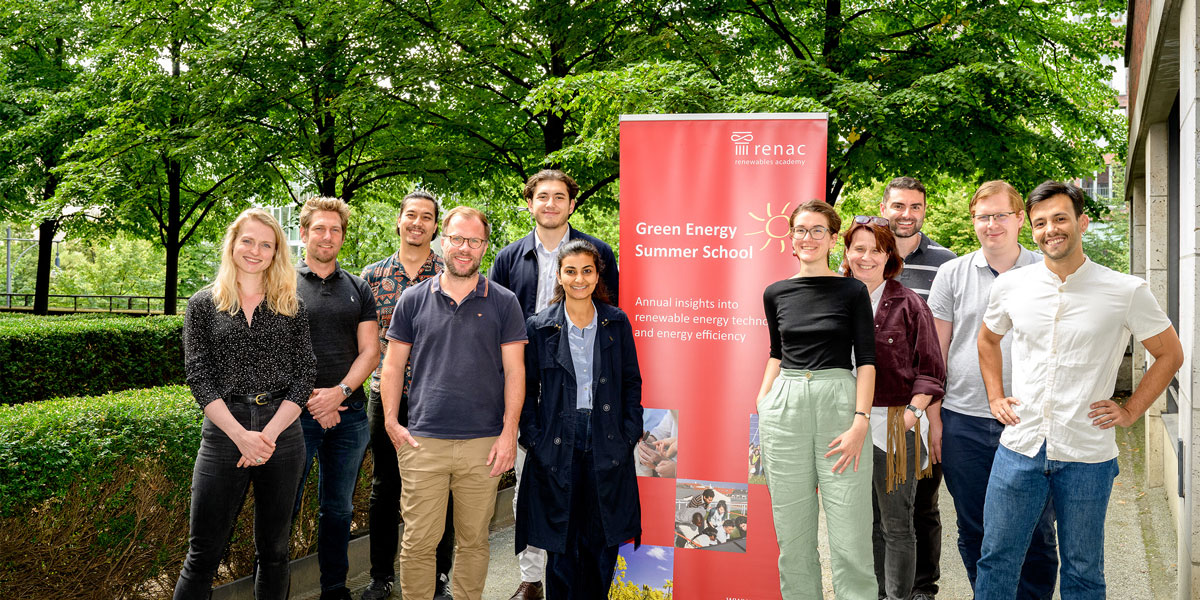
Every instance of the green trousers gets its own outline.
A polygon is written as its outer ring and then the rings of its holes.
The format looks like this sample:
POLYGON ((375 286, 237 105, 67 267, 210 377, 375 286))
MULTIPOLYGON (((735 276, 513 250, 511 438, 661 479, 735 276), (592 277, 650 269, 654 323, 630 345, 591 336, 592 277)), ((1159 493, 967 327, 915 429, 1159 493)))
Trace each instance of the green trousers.
POLYGON ((867 450, 860 458, 857 473, 850 466, 841 474, 832 473, 832 469, 840 455, 824 458, 832 440, 849 429, 854 419, 856 381, 850 371, 842 369, 807 371, 784 369, 758 407, 763 464, 771 498, 774 523, 780 551, 779 568, 783 600, 822 598, 821 573, 817 548, 818 514, 817 494, 819 490, 825 512, 831 557, 835 598, 849 600, 874 600, 878 592, 873 563, 872 530, 872 458, 869 433, 863 441, 867 450))

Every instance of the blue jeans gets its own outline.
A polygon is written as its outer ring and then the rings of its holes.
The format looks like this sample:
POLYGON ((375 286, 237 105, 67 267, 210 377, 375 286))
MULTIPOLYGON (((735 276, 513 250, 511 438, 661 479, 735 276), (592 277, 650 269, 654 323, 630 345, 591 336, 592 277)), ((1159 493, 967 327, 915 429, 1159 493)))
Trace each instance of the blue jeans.
POLYGON ((1050 460, 1046 458, 1046 447, 1044 442, 1037 455, 1031 458, 1002 447, 997 452, 988 487, 984 512, 985 534, 978 570, 977 600, 1015 598, 1017 589, 1017 568, 1030 541, 1034 527, 1044 503, 1049 499, 1053 503, 1058 523, 1061 574, 1060 595, 1063 600, 1104 599, 1106 592, 1103 569, 1104 525, 1113 482, 1119 470, 1116 458, 1100 463, 1086 463, 1050 460))
MULTIPOLYGON (((1004 426, 995 419, 969 416, 946 409, 942 411, 943 428, 942 465, 946 486, 952 496, 957 514, 958 546, 972 588, 976 589, 977 574, 976 570, 985 533, 984 502, 1000 436, 1004 426)), ((1019 597, 1023 599, 1048 599, 1052 597, 1058 568, 1053 506, 1047 500, 1020 570, 1019 597)))
MULTIPOLYGON (((189 549, 174 591, 174 600, 209 599, 212 582, 229 540, 234 522, 241 509, 249 485, 252 481, 255 501, 254 538, 258 568, 255 577, 255 599, 265 600, 286 598, 289 584, 289 539, 294 491, 300 480, 305 450, 301 426, 295 421, 279 435, 273 455, 263 465, 245 468, 236 467, 241 454, 234 442, 209 420, 205 418, 202 431, 202 438, 193 473, 190 523, 189 549)), ((246 430, 261 431, 275 414, 278 405, 257 406, 230 402, 227 406, 234 417, 246 430)))
POLYGON ((353 510, 353 495, 366 448, 370 438, 366 413, 362 401, 347 405, 348 409, 340 414, 341 422, 326 431, 306 410, 302 413, 300 420, 307 450, 301 479, 295 498, 294 515, 298 515, 302 501, 304 485, 315 457, 319 456, 318 494, 319 502, 318 543, 318 562, 320 570, 320 583, 322 591, 344 587, 348 570, 348 547, 353 510))

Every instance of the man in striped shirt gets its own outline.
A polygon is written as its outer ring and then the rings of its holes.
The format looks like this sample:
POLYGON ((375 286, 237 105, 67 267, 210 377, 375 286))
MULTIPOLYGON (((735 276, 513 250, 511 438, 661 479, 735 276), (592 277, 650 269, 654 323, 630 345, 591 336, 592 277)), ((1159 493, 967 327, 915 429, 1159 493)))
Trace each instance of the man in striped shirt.
MULTIPOLYGON (((933 241, 921 232, 926 212, 926 189, 920 181, 911 177, 896 177, 887 184, 879 207, 881 215, 889 220, 890 226, 896 237, 898 253, 905 258, 903 269, 897 280, 926 301, 935 276, 940 265, 957 257, 954 253, 933 241)), ((917 563, 912 598, 936 597, 940 575, 941 531, 938 495, 942 480, 942 469, 934 453, 933 476, 918 481, 913 515, 914 527, 917 538, 917 563)), ((937 418, 937 411, 929 411, 931 420, 937 418)), ((940 428, 940 418, 936 426, 940 428)))

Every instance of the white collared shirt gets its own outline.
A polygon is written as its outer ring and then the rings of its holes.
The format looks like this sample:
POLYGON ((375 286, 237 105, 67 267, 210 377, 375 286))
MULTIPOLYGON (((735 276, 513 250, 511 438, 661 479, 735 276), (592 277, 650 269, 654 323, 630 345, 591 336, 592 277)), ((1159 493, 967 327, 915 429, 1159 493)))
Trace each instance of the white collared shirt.
POLYGON ((999 275, 991 289, 990 300, 982 322, 993 332, 1000 335, 1012 330, 1012 389, 1005 392, 1021 402, 1013 408, 1021 422, 1005 427, 1000 440, 1005 447, 1029 457, 1035 456, 1045 441, 1048 459, 1097 464, 1118 457, 1114 428, 1099 429, 1087 415, 1093 402, 1111 398, 1121 360, 1131 332, 1139 342, 1165 331, 1171 324, 1144 280, 1109 269, 1088 260, 1063 282, 1041 262, 1016 271, 999 275))
POLYGON ((537 291, 535 301, 535 313, 541 311, 549 305, 553 297, 557 281, 556 264, 556 257, 558 251, 569 236, 569 232, 562 237, 557 245, 552 249, 547 249, 535 230, 534 234, 535 244, 535 251, 538 267, 537 291))

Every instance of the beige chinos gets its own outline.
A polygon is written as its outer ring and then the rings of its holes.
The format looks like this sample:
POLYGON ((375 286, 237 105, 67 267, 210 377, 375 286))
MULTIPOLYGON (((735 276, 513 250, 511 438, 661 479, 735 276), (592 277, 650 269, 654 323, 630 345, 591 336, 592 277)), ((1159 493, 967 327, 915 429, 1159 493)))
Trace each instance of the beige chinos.
MULTIPOLYGON (((856 382, 849 369, 832 369, 813 371, 783 369, 758 407, 763 460, 780 553, 779 566, 782 597, 786 600, 822 598, 821 572, 817 550, 818 511, 817 496, 818 487, 824 505, 830 548, 835 598, 849 600, 875 600, 877 592, 873 563, 872 530, 872 455, 868 452, 860 459, 857 473, 850 466, 841 474, 831 472, 840 455, 824 458, 830 442, 850 428, 854 418, 856 382)), ((870 443, 869 434, 864 440, 864 446, 870 443)))

